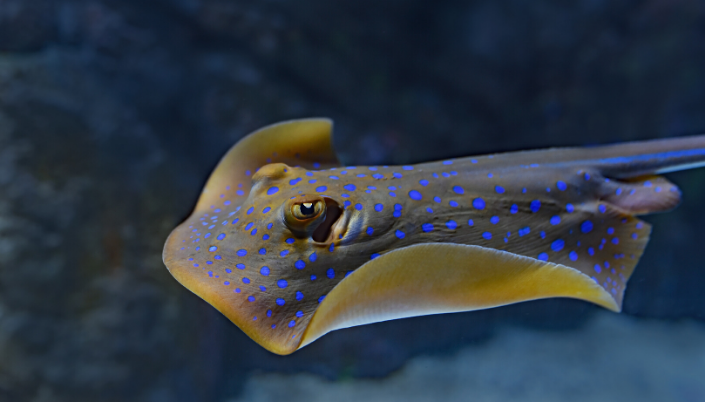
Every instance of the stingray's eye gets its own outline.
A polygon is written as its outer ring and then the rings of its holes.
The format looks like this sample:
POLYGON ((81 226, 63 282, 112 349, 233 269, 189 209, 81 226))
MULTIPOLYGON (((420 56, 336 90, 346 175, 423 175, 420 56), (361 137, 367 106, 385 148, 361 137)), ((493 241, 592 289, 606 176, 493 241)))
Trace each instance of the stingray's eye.
POLYGON ((312 196, 306 196, 287 201, 287 205, 283 208, 283 217, 286 225, 297 237, 310 237, 319 225, 319 224, 325 220, 326 214, 326 202, 322 197, 312 196))
POLYGON ((305 202, 292 205, 292 215, 296 218, 300 220, 305 220, 314 218, 320 214, 324 209, 325 203, 321 200, 317 200, 312 202, 305 202))
POLYGON ((301 238, 308 237, 317 242, 325 242, 330 240, 332 226, 342 214, 342 209, 333 199, 316 196, 303 196, 301 197, 289 200, 283 211, 284 222, 294 235, 301 238))

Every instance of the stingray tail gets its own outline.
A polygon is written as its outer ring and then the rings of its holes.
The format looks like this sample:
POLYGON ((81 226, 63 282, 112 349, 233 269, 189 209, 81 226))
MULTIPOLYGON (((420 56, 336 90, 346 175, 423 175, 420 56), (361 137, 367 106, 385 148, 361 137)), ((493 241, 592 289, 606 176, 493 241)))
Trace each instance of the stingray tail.
POLYGON ((619 179, 628 179, 643 176, 654 175, 701 167, 705 167, 705 135, 657 140, 627 143, 593 148, 588 151, 598 157, 590 162, 604 176, 619 179))
POLYGON ((705 135, 621 144, 588 149, 589 157, 579 162, 586 170, 586 174, 591 174, 603 180, 599 188, 600 198, 629 215, 640 215, 671 210, 680 203, 681 193, 678 187, 659 174, 701 167, 705 167, 705 135))

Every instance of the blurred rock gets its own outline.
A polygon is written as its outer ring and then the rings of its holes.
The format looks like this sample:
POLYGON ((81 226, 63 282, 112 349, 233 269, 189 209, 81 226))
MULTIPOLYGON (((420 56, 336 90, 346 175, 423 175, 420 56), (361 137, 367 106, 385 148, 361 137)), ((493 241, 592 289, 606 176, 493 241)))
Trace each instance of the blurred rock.
MULTIPOLYGON (((163 243, 171 229, 187 216, 212 168, 231 145, 250 131, 276 121, 305 116, 330 116, 336 120, 336 144, 346 164, 407 163, 478 153, 557 145, 580 145, 671 136, 705 131, 705 4, 694 0, 613 2, 586 0, 564 5, 549 1, 461 2, 328 1, 122 0, 0 0, 0 401, 166 401, 225 400, 238 393, 253 370, 317 373, 328 378, 386 376, 414 355, 454 351, 466 343, 490 338, 503 323, 555 330, 577 329, 596 308, 576 301, 550 300, 473 313, 418 318, 338 331, 288 357, 273 356, 256 345, 218 313, 173 281, 160 260, 163 243)), ((650 247, 630 283, 624 312, 654 317, 705 317, 705 303, 700 287, 705 275, 699 255, 705 224, 705 170, 671 175, 684 191, 684 204, 675 212, 648 218, 656 225, 650 247)))
POLYGON ((705 400, 705 386, 702 381, 705 371, 705 327, 700 323, 687 322, 677 323, 643 321, 601 313, 581 331, 566 333, 552 333, 505 328, 492 341, 467 347, 450 356, 425 356, 412 359, 406 366, 383 381, 372 379, 342 379, 332 382, 307 374, 256 374, 247 382, 243 395, 230 401, 262 402, 279 400, 314 402, 335 400, 343 402, 366 401, 371 402, 496 401, 557 402, 561 401, 598 402, 615 400, 653 402, 669 401, 688 402, 705 400))

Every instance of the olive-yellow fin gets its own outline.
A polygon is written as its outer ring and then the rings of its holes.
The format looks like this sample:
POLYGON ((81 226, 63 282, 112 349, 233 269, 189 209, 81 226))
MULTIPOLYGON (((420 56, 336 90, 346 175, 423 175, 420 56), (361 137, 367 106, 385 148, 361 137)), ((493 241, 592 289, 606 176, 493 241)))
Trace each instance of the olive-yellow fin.
POLYGON ((477 310, 537 299, 557 297, 577 298, 597 304, 614 311, 619 311, 620 307, 615 299, 601 286, 588 276, 573 268, 507 252, 478 246, 447 243, 425 243, 411 246, 393 251, 372 260, 359 268, 336 286, 326 297, 312 318, 302 338, 300 348, 330 331, 343 328, 394 319, 424 315, 477 310))

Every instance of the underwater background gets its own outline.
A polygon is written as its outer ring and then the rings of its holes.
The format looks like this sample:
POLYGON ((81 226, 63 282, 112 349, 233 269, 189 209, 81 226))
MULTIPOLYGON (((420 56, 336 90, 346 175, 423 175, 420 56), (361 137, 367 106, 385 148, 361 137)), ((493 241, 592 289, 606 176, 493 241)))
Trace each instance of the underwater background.
POLYGON ((325 116, 336 120, 334 142, 344 164, 404 164, 477 154, 554 146, 587 145, 705 133, 705 2, 700 0, 452 1, 390 0, 0 0, 0 401, 385 401, 705 401, 705 168, 667 175, 683 190, 683 204, 673 212, 645 217, 655 225, 651 242, 630 281, 622 314, 616 315, 584 302, 555 298, 482 311, 405 319, 333 332, 292 355, 283 357, 267 352, 211 307, 176 282, 162 264, 161 251, 168 232, 189 215, 207 178, 221 156, 242 136, 269 123, 300 117, 325 116))

